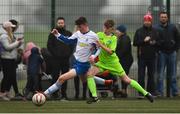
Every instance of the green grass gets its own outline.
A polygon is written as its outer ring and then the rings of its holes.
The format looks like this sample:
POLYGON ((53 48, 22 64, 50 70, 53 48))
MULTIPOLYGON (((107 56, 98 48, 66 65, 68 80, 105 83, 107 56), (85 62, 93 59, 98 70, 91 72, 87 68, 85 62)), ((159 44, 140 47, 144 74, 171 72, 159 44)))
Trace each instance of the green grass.
POLYGON ((26 43, 29 42, 33 42, 37 45, 41 47, 46 47, 49 33, 47 32, 35 32, 37 33, 29 32, 25 32, 24 37, 25 37, 25 41, 26 43))
POLYGON ((32 104, 32 102, 28 101, 9 101, 11 102, 0 101, 0 113, 23 113, 21 112, 27 113, 31 112, 32 113, 57 113, 73 113, 71 112, 78 113, 104 113, 118 113, 123 112, 136 113, 142 112, 140 113, 154 113, 154 112, 158 113, 167 112, 165 113, 176 112, 180 112, 180 107, 179 109, 180 104, 179 99, 158 99, 153 103, 148 102, 147 100, 127 99, 121 99, 117 100, 102 100, 101 102, 94 104, 86 104, 86 102, 84 101, 70 101, 66 102, 58 101, 47 101, 46 104, 40 107, 38 107, 32 104))

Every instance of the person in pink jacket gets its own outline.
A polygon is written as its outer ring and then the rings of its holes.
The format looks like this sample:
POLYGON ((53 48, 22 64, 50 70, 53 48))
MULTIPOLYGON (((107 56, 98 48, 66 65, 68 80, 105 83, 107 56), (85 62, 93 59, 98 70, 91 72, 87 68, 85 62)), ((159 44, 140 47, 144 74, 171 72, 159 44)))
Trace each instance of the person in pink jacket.
POLYGON ((29 57, 31 53, 31 49, 34 47, 38 47, 32 42, 28 42, 26 45, 26 47, 24 51, 23 55, 22 59, 23 57, 23 63, 27 65, 28 61, 28 57, 29 57))

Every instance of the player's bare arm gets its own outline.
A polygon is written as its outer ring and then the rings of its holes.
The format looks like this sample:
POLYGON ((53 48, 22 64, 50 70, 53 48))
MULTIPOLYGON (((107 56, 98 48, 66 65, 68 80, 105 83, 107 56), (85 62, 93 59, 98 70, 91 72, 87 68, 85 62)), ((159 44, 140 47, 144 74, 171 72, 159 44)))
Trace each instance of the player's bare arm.
POLYGON ((113 51, 107 47, 99 41, 97 41, 97 45, 103 49, 104 50, 111 55, 112 53, 113 55, 113 51))

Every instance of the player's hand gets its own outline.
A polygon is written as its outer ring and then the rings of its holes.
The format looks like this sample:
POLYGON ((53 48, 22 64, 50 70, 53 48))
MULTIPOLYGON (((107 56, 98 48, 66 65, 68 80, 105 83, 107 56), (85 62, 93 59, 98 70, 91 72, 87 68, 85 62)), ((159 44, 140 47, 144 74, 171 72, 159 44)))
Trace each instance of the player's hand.
POLYGON ((89 62, 92 64, 96 63, 95 62, 95 55, 91 55, 89 58, 89 62))
POLYGON ((60 34, 59 33, 57 29, 53 29, 51 32, 52 34, 56 35, 60 34))
POLYGON ((100 47, 101 47, 102 44, 101 44, 99 40, 97 40, 96 43, 97 46, 100 47))

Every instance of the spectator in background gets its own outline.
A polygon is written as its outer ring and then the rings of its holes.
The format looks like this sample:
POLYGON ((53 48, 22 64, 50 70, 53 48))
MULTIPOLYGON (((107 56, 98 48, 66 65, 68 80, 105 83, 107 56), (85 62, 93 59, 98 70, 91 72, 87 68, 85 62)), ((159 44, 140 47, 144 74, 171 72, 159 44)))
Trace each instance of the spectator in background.
MULTIPOLYGON (((14 80, 12 85, 15 92, 15 98, 22 99, 23 97, 22 93, 21 95, 18 89, 18 87, 17 80, 14 80)), ((18 64, 20 64, 22 60, 23 50, 24 46, 23 48, 23 45, 22 45, 18 48, 17 53, 18 51, 16 61, 17 66, 16 69, 18 66, 18 64)), ((17 26, 12 28, 13 34, 14 32, 16 32, 19 27, 19 22, 13 19, 10 19, 12 20, 8 20, 14 25, 15 25, 17 26)), ((14 35, 14 33, 13 35, 14 37, 15 39, 16 37, 14 35)), ((23 41, 23 38, 22 39, 23 41)))
MULTIPOLYGON (((27 68, 27 70, 28 72, 28 68, 29 58, 31 54, 31 49, 37 47, 33 42, 28 42, 26 45, 23 55, 22 60, 24 65, 25 64, 27 68)), ((33 78, 29 76, 31 75, 29 75, 27 71, 27 79, 26 85, 24 91, 24 95, 27 99, 31 99, 33 92, 32 85, 33 87, 32 83, 33 85, 32 79, 33 78), (30 94, 31 91, 32 94, 30 94)))
POLYGON ((41 48, 41 54, 43 58, 45 63, 46 69, 45 73, 49 75, 50 73, 51 75, 52 70, 51 63, 52 59, 52 55, 50 53, 47 48, 41 48))
POLYGON ((28 42, 26 45, 23 55, 22 60, 25 65, 27 65, 28 61, 28 57, 29 57, 31 53, 31 49, 34 47, 38 47, 32 42, 28 42))
MULTIPOLYGON (((51 74, 53 79, 52 80, 52 84, 55 83, 59 76, 59 74, 63 74, 68 71, 69 71, 69 61, 71 54, 72 56, 73 49, 71 49, 71 47, 66 44, 62 42, 59 42, 55 36, 51 33, 50 33, 48 37, 48 40, 47 47, 52 56, 52 72, 51 74)), ((62 17, 58 17, 56 23, 56 28, 60 34, 64 35, 65 36, 70 36, 73 34, 67 30, 66 31, 65 23, 65 19, 62 17)), ((61 99, 65 99, 65 100, 69 99, 67 97, 66 91, 67 87, 67 81, 64 83, 63 84, 61 90, 61 95, 62 93, 61 99)), ((56 91, 53 95, 55 98, 59 97, 57 92, 56 91)))
POLYGON ((159 19, 160 19, 160 23, 156 25, 156 27, 160 33, 161 36, 159 40, 158 41, 159 46, 158 59, 158 72, 157 70, 159 77, 158 75, 157 86, 157 90, 160 94, 162 96, 164 95, 164 91, 163 93, 164 87, 163 89, 164 77, 165 69, 166 67, 167 78, 169 78, 170 82, 171 95, 175 97, 175 96, 179 96, 177 84, 177 78, 176 74, 177 66, 177 59, 176 61, 177 52, 180 46, 180 36, 177 29, 175 25, 168 22, 168 16, 167 12, 160 12, 159 19))
MULTIPOLYGON (((23 41, 23 39, 21 38, 15 38, 13 34, 13 28, 14 28, 17 26, 8 21, 7 21, 3 23, 3 28, 5 31, 5 33, 1 35, 0 41, 4 49, 4 50, 1 54, 2 65, 3 77, 1 84, 1 90, 2 94, 0 96, 6 100, 9 100, 9 92, 11 87, 14 83, 18 83, 16 81, 16 69, 17 65, 16 62, 18 51, 17 51, 20 46, 22 45, 23 41)), ((19 93, 18 90, 17 92, 19 93)))
POLYGON ((41 57, 39 48, 32 42, 28 42, 26 45, 25 52, 24 50, 23 57, 23 62, 27 67, 27 81, 26 86, 24 91, 24 95, 27 99, 31 99, 32 95, 34 91, 40 90, 40 86, 39 82, 40 78, 39 77, 40 71, 43 61, 42 57, 41 57))
MULTIPOLYGON (((116 53, 119 59, 119 61, 124 69, 127 75, 129 74, 129 71, 131 66, 133 62, 132 50, 131 46, 131 42, 130 38, 126 33, 126 29, 127 29, 125 25, 119 25, 116 29, 117 36, 118 38, 116 50, 116 53)), ((121 97, 126 97, 128 96, 127 91, 127 84, 122 81, 121 80, 122 86, 122 93, 121 97)))
POLYGON ((39 48, 35 47, 34 46, 31 50, 31 53, 29 57, 28 56, 27 72, 28 77, 27 81, 30 83, 27 83, 26 88, 30 90, 32 92, 39 91, 41 90, 40 83, 40 79, 41 79, 40 75, 42 70, 44 70, 41 68, 45 68, 41 66, 43 66, 43 62, 44 62, 42 57, 41 57, 39 48))
MULTIPOLYGON (((157 48, 156 47, 156 41, 159 37, 159 35, 158 31, 154 28, 152 26, 152 17, 149 13, 144 16, 144 20, 143 27, 137 29, 134 37, 133 45, 136 46, 137 46, 138 66, 138 81, 140 85, 144 88, 145 86, 145 73, 147 67, 147 77, 148 75, 147 84, 147 91, 148 91, 153 94, 155 93, 155 80, 154 76, 155 70, 155 64, 157 48)), ((140 95, 139 98, 143 98, 144 97, 140 95)))

